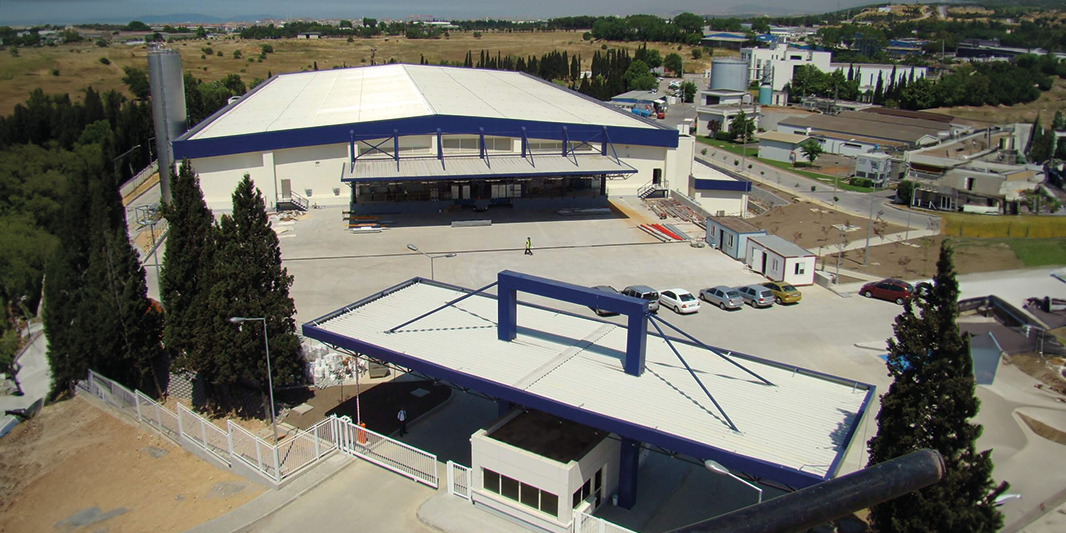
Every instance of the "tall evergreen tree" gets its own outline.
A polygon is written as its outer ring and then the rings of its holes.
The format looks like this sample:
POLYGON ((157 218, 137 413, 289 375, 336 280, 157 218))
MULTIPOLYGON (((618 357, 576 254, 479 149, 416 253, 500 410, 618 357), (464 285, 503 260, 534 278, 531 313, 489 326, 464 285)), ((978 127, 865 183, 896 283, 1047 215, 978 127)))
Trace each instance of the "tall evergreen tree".
POLYGON ((170 224, 160 281, 162 299, 166 313, 164 343, 173 365, 177 369, 195 369, 203 364, 202 357, 205 353, 203 336, 211 333, 202 328, 208 293, 211 288, 211 256, 214 243, 214 219, 204 200, 198 178, 189 161, 184 159, 171 184, 172 200, 162 213, 170 224))
POLYGON ((201 326, 212 330, 205 353, 210 359, 199 371, 201 376, 207 379, 215 400, 242 385, 256 386, 265 392, 268 381, 261 325, 257 322, 247 323, 240 327, 229 322, 229 317, 266 317, 268 330, 273 383, 275 387, 300 382, 304 373, 293 316, 296 308, 288 293, 293 279, 282 266, 278 238, 270 226, 262 196, 246 173, 233 194, 233 213, 222 217, 218 223, 217 245, 212 266, 213 283, 207 303, 208 317, 201 326))
POLYGON ((882 105, 884 102, 884 82, 881 73, 879 73, 873 97, 873 103, 877 105, 882 105))
POLYGON ((1004 482, 993 488, 991 450, 976 453, 975 444, 982 431, 982 426, 970 422, 979 409, 968 339, 960 335, 956 322, 959 291, 950 246, 942 245, 932 286, 916 295, 895 320, 895 338, 888 341, 887 368, 893 379, 877 417, 879 431, 869 442, 870 464, 878 464, 923 448, 931 448, 940 452, 947 465, 942 482, 873 507, 870 516, 875 532, 934 532, 957 531, 993 533, 1002 525, 1002 516, 994 506, 994 499, 1010 486, 1004 482))

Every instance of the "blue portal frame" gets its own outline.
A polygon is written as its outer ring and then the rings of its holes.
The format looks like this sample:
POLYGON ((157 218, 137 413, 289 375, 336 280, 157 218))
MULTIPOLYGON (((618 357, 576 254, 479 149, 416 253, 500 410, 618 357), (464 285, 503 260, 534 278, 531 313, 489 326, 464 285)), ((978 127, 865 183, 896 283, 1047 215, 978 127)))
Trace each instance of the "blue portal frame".
POLYGON ((503 341, 511 341, 517 337, 517 295, 519 291, 617 313, 627 315, 627 343, 624 369, 627 374, 640 377, 644 369, 646 349, 648 301, 644 300, 541 277, 506 270, 498 273, 498 338, 503 341))

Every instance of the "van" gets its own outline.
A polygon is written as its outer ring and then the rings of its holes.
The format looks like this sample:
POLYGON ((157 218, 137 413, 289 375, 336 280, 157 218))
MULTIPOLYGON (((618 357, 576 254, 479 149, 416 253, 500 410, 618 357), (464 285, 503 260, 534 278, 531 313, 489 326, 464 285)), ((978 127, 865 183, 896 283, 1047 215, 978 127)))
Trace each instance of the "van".
POLYGON ((648 310, 651 312, 657 312, 659 309, 659 292, 650 287, 642 285, 627 286, 621 293, 626 296, 634 297, 648 301, 648 310))

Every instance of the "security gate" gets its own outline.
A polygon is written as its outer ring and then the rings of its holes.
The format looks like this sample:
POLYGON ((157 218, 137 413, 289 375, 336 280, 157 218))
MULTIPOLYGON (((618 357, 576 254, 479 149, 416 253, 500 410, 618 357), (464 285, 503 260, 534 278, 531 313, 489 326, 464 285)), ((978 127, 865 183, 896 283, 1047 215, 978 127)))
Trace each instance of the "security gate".
POLYGON ((393 471, 434 488, 438 488, 437 459, 435 455, 424 451, 352 423, 351 419, 347 416, 333 419, 337 425, 338 447, 341 451, 358 457, 393 471))

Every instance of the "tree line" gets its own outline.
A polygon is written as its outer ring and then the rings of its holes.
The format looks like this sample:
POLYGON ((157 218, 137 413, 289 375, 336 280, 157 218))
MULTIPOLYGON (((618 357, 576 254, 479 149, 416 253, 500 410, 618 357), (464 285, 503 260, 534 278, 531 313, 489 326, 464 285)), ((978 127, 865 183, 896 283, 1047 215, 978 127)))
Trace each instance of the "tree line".
POLYGON ((1042 92, 1050 89, 1053 82, 1052 75, 1066 77, 1063 64, 1049 56, 1022 55, 1012 60, 962 65, 944 74, 936 81, 916 76, 914 67, 902 65, 894 66, 890 76, 879 74, 875 87, 862 92, 859 87, 862 65, 850 65, 846 75, 841 69, 827 74, 812 65, 797 66, 789 86, 790 99, 795 102, 808 95, 849 100, 863 99, 879 105, 911 110, 968 105, 1011 105, 1035 101, 1042 92), (897 72, 909 73, 897 77, 897 72))

